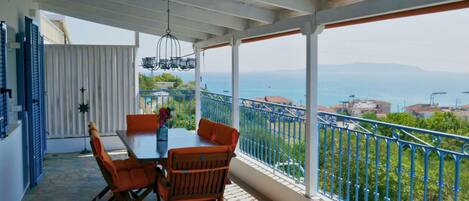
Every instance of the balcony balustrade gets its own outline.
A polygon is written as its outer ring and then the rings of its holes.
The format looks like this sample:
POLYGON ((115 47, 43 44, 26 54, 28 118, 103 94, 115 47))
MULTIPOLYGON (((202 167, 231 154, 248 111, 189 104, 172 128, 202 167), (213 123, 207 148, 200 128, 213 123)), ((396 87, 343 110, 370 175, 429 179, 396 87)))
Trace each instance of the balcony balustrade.
MULTIPOLYGON (((334 200, 469 200, 469 192, 461 190, 469 188, 469 137, 405 126, 326 112, 318 112, 319 146, 317 152, 319 159, 317 170, 318 192, 324 196, 334 200)), ((305 144, 306 112, 304 108, 240 98, 240 136, 238 150, 242 153, 271 168, 274 172, 284 175, 299 185, 304 185, 305 169, 305 144)), ((158 107, 169 106, 175 110, 176 117, 172 125, 190 128, 195 127, 195 107, 194 92, 189 90, 161 90, 157 91, 141 91, 141 100, 142 108, 144 113, 155 112, 158 107)), ((202 91, 201 98, 201 117, 227 124, 231 124, 231 96, 202 91)))

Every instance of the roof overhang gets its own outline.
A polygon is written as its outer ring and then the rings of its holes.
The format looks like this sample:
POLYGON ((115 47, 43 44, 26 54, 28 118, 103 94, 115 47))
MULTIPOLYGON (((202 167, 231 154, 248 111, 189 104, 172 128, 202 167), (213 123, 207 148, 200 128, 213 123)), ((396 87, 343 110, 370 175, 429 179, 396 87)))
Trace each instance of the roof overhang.
POLYGON ((337 7, 319 11, 314 14, 286 19, 272 24, 251 28, 244 31, 227 34, 221 37, 216 37, 203 41, 197 42, 195 46, 202 49, 207 49, 220 47, 228 45, 235 39, 239 40, 243 43, 251 42, 301 33, 306 23, 309 22, 318 26, 322 26, 327 29, 358 24, 419 15, 454 10, 458 9, 469 8, 469 1, 417 0, 375 0, 373 1, 365 1, 341 7, 337 7))
MULTIPOLYGON (((171 10, 171 30, 180 40, 194 43, 194 47, 203 49, 213 47, 217 47, 229 44, 233 39, 249 42, 292 34, 299 33, 306 23, 329 28, 398 17, 403 16, 393 14, 450 4, 457 5, 446 9, 454 9, 464 7, 469 7, 469 1, 453 0, 170 0, 171 10)), ((165 33, 166 25, 166 0, 54 0, 36 0, 39 4, 40 9, 103 24, 140 32, 156 35, 161 35, 165 33)))

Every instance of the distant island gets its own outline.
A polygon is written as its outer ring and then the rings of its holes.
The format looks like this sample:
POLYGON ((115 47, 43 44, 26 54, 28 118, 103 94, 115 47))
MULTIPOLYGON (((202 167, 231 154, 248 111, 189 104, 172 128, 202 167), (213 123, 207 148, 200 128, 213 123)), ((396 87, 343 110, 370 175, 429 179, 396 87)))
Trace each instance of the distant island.
MULTIPOLYGON (((433 72, 431 71, 427 71, 417 66, 413 65, 400 64, 392 63, 369 63, 361 63, 338 64, 319 64, 319 71, 327 73, 416 73, 433 72)), ((305 74, 305 68, 295 68, 291 68, 276 70, 252 71, 248 70, 240 73, 254 74, 257 73, 298 73, 305 74)), ((211 73, 229 73, 227 72, 208 72, 211 73)))
POLYGON ((353 63, 349 64, 320 64, 318 69, 322 72, 356 72, 363 73, 361 72, 374 73, 402 73, 407 72, 411 73, 424 72, 426 71, 417 66, 400 64, 386 63, 353 63))
MULTIPOLYGON (((415 73, 428 72, 417 66, 411 65, 400 64, 390 63, 374 63, 358 62, 360 63, 338 64, 319 64, 319 71, 329 73, 415 73)), ((282 70, 264 71, 267 72, 276 72, 283 73, 285 72, 304 73, 306 69, 300 69, 296 68, 296 69, 287 70, 283 69, 282 70)))

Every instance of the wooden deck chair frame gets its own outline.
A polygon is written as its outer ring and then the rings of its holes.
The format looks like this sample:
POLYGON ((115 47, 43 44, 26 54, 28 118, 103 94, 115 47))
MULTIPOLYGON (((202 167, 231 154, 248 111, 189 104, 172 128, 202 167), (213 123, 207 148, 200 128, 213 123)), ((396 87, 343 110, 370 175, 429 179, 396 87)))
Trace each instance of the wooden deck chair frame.
POLYGON ((220 151, 205 153, 204 148, 209 150, 216 147, 210 147, 182 148, 186 149, 186 153, 177 153, 177 150, 182 150, 180 149, 170 150, 168 162, 169 168, 167 171, 168 175, 165 178, 163 171, 160 170, 156 172, 157 178, 156 185, 157 200, 160 201, 159 189, 158 185, 163 185, 168 189, 166 201, 187 200, 196 200, 205 199, 222 201, 225 188, 225 182, 228 178, 229 165, 232 157, 232 153, 229 146, 217 146, 220 151), (192 153, 188 152, 189 149, 195 149, 192 153))
MULTIPOLYGON (((92 141, 93 129, 96 133, 96 136, 99 138, 96 127, 94 123, 90 123, 89 128, 90 143, 93 153, 93 154, 104 179, 107 184, 107 185, 97 196, 93 198, 93 200, 97 200, 102 198, 106 193, 112 189, 116 188, 116 186, 113 182, 111 174, 104 168, 104 165, 97 155, 96 150, 92 141)), ((137 201, 141 201, 152 191, 153 187, 153 185, 146 187, 146 190, 141 193, 140 193, 142 189, 136 189, 136 191, 135 192, 131 190, 130 191, 120 192, 113 192, 113 193, 112 197, 108 200, 124 201, 133 200, 137 201)))

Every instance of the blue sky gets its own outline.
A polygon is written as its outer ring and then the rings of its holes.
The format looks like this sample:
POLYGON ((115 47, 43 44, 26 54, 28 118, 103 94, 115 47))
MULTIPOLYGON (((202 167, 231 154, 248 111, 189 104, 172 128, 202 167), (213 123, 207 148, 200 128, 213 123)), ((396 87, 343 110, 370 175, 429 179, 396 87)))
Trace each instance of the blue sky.
MULTIPOLYGON (((404 18, 326 30, 319 36, 319 64, 340 64, 360 62, 393 63, 415 65, 425 70, 434 71, 469 72, 469 9, 404 18)), ((294 69, 305 69, 305 39, 301 34, 241 45, 240 50, 240 71, 246 72, 251 71, 264 71, 294 69)), ((73 18, 67 17, 67 21, 73 44, 115 44, 128 45, 133 44, 134 33, 130 31, 93 23, 73 18)), ((204 72, 230 72, 230 47, 206 50, 202 68, 204 72)), ((158 37, 145 34, 141 34, 138 55, 139 62, 141 57, 155 55, 155 45, 158 37)), ((192 52, 192 44, 182 42, 183 54, 192 52)))

